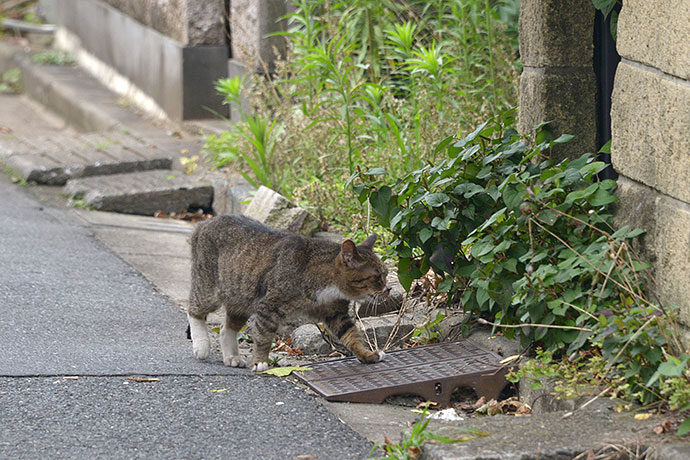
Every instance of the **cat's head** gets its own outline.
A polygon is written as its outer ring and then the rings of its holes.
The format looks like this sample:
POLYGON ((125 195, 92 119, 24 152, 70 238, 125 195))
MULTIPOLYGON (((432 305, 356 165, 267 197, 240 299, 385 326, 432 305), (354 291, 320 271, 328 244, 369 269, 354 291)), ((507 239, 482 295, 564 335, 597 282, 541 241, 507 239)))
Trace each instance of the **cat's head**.
POLYGON ((360 245, 356 245, 352 240, 347 240, 342 243, 340 252, 336 260, 337 274, 337 284, 342 293, 352 300, 363 300, 372 296, 387 296, 390 291, 386 281, 388 271, 385 265, 373 251, 376 235, 372 234, 363 241, 360 245))

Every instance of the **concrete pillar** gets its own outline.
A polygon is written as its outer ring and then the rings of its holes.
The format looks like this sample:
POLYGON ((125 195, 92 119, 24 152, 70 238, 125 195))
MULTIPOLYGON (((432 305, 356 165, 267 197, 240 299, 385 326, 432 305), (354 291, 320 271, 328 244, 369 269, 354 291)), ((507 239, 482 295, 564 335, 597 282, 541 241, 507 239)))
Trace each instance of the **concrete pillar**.
POLYGON ((574 140, 561 146, 553 152, 555 161, 568 157, 575 157, 587 152, 594 152, 596 148, 596 100, 597 88, 593 65, 593 31, 595 12, 591 0, 521 0, 519 25, 519 41, 521 57, 524 69, 520 79, 519 128, 522 133, 530 134, 535 126, 544 121, 553 121, 551 128, 556 136, 565 133, 576 135, 574 140))
POLYGON ((292 10, 288 0, 230 0, 230 23, 232 58, 246 66, 253 71, 261 73, 265 72, 264 63, 270 71, 276 58, 283 57, 285 50, 285 40, 281 37, 267 37, 272 33, 284 31, 287 25, 285 20, 281 21, 282 17, 292 10))

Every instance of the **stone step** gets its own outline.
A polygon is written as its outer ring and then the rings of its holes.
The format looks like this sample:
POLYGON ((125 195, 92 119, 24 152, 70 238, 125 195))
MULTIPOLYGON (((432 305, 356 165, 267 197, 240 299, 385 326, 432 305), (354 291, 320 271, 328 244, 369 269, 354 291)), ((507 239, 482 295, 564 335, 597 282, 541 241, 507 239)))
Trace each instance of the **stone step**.
POLYGON ((148 145, 131 136, 117 132, 104 133, 80 135, 76 134, 48 136, 39 136, 34 138, 6 136, 0 137, 0 159, 6 166, 15 171, 27 181, 47 185, 64 185, 69 179, 160 169, 171 169, 174 157, 180 153, 148 145))
POLYGON ((131 214, 152 215, 158 211, 168 214, 192 210, 203 209, 207 211, 211 209, 213 198, 213 188, 210 182, 194 176, 188 176, 182 173, 162 170, 149 171, 71 179, 67 183, 64 189, 67 194, 81 198, 85 205, 99 210, 131 214))

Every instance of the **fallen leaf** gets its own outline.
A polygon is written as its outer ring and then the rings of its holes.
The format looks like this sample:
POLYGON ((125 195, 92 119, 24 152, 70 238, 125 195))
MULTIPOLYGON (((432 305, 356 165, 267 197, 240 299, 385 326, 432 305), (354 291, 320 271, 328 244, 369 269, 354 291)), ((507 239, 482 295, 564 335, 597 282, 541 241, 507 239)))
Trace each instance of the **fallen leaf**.
POLYGON ((671 424, 670 420, 665 420, 664 422, 654 428, 653 430, 656 434, 660 435, 664 433, 670 432, 672 427, 671 424))
POLYGON ((157 382, 161 379, 158 378, 128 378, 129 381, 138 382, 144 383, 157 382))
POLYGON ((485 404, 486 404, 486 398, 483 396, 482 396, 474 403, 473 408, 475 410, 479 409, 481 407, 485 404))
POLYGON ((422 402, 417 405, 416 408, 420 409, 427 408, 436 409, 440 408, 440 403, 435 401, 427 400, 429 401, 422 402))
POLYGON ((12 133, 12 129, 8 127, 2 126, 0 126, 0 133, 8 134, 12 133))
POLYGON ((519 355, 514 355, 507 357, 500 361, 500 364, 505 364, 503 365, 510 363, 519 359, 521 355, 517 354, 519 355))
POLYGON ((384 436, 384 443, 388 445, 392 446, 396 445, 385 435, 384 436))
POLYGON ((646 420, 647 420, 654 416, 650 413, 639 413, 641 414, 636 414, 634 417, 635 420, 641 420, 639 421, 646 420))
POLYGON ((285 366, 281 367, 278 367, 266 370, 260 373, 265 374, 272 375, 280 377, 285 377, 289 375, 293 372, 301 372, 311 370, 311 368, 299 366, 285 366))
POLYGON ((416 459, 420 456, 422 452, 421 451, 418 447, 414 446, 410 446, 412 447, 408 447, 408 452, 409 456, 412 460, 416 459))

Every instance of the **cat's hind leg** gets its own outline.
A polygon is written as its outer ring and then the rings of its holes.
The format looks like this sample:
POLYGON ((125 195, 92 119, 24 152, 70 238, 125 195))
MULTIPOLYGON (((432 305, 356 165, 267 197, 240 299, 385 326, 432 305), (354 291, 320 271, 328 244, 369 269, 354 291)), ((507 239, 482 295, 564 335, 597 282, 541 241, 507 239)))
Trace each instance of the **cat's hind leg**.
POLYGON ((210 341, 207 329, 205 315, 200 317, 188 311, 188 320, 190 328, 190 333, 193 345, 193 352, 195 357, 200 360, 208 358, 210 351, 210 341))
POLYGON ((247 318, 235 316, 228 311, 226 314, 226 320, 220 332, 220 342, 224 364, 231 367, 246 367, 246 363, 242 358, 239 351, 239 347, 237 337, 239 332, 246 322, 247 318))

